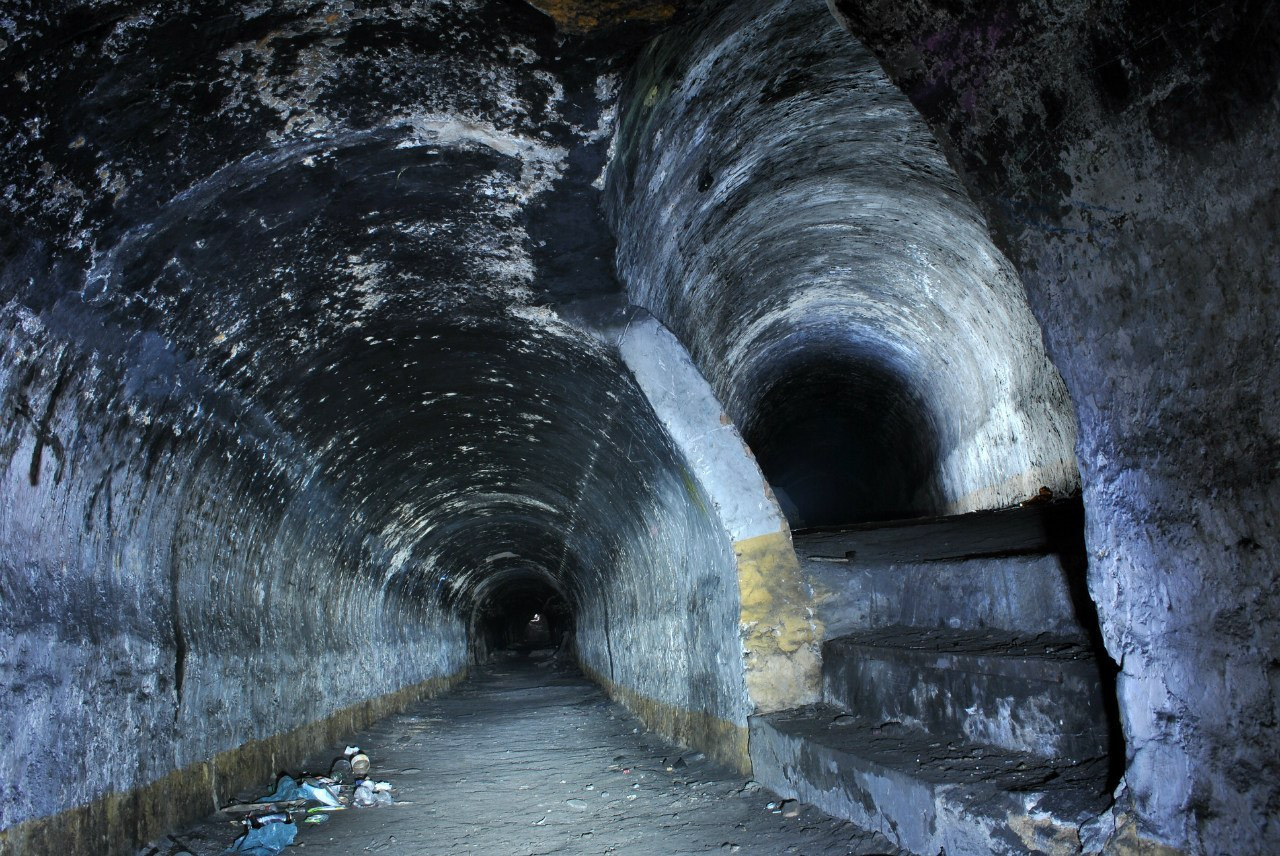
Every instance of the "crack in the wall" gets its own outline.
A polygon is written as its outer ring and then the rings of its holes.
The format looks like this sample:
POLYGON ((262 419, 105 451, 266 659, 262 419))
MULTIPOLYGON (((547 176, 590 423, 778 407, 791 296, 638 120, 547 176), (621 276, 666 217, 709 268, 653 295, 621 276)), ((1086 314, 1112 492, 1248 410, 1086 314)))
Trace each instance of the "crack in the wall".
POLYGON ((178 728, 182 709, 188 644, 181 617, 180 576, 179 548, 181 527, 179 523, 175 528, 170 546, 169 567, 169 617, 174 643, 174 728, 178 728))
POLYGON ((608 598, 607 593, 602 602, 602 607, 605 635, 605 641, 610 673, 609 678, 611 682, 616 680, 613 650, 612 647, 612 633, 609 614, 608 598))
POLYGON ((46 404, 42 415, 37 419, 32 411, 30 403, 26 398, 20 398, 15 409, 17 414, 24 417, 31 423, 36 440, 31 459, 29 471, 29 482, 33 487, 39 485, 44 450, 47 445, 53 452, 57 462, 54 476, 55 485, 61 482, 65 458, 64 447, 60 440, 50 429, 58 401, 69 377, 70 367, 64 360, 65 354, 60 354, 55 366, 57 378, 46 404))

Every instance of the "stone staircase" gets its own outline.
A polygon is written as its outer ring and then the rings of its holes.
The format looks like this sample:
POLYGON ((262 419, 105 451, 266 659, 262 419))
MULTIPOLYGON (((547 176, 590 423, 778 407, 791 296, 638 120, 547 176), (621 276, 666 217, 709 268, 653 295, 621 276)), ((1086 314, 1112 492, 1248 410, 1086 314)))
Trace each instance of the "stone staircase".
POLYGON ((823 699, 821 704, 751 718, 750 749, 756 779, 784 796, 794 797, 881 833, 919 856, 979 854, 1075 854, 1091 851, 1097 817, 1108 807, 1116 757, 1114 674, 1099 644, 1094 613, 1085 593, 1081 506, 1076 500, 949 517, 796 532, 796 552, 821 598, 820 612, 829 636, 823 647, 823 699))

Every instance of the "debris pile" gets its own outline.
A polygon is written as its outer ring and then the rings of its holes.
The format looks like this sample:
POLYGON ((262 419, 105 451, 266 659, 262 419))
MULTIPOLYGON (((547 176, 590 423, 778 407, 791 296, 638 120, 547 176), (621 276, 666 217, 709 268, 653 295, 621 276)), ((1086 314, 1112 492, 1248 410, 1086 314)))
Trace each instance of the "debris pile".
POLYGON ((298 822, 315 825, 327 822, 331 814, 352 807, 361 808, 394 804, 393 787, 388 781, 376 781, 370 776, 371 766, 368 756, 356 746, 347 746, 342 756, 333 762, 327 775, 296 778, 286 774, 281 775, 273 792, 252 802, 228 805, 222 809, 223 814, 244 826, 244 832, 224 853, 257 856, 275 856, 296 840, 298 822))

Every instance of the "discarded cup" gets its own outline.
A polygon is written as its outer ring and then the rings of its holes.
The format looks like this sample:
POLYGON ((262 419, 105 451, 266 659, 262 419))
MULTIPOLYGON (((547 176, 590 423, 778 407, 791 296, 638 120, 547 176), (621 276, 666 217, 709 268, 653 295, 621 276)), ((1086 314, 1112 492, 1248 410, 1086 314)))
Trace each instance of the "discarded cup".
POLYGON ((344 781, 349 780, 352 776, 352 766, 351 762, 347 757, 335 759, 331 767, 330 776, 339 781, 344 781))

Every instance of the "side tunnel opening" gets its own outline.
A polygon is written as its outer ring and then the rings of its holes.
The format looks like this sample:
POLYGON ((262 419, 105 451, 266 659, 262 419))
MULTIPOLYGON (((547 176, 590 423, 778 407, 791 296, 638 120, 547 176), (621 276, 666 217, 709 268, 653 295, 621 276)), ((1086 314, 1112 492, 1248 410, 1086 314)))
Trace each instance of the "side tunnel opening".
MULTIPOLYGON (((1025 755, 1026 768, 1071 778, 1083 801, 1102 812, 1115 779, 1115 676, 1098 641, 1096 614, 1087 595, 1078 514, 1066 549, 1043 532, 1044 493, 1069 498, 1079 490, 1072 402, 1048 355, 1018 273, 993 242, 985 221, 915 107, 884 75, 873 55, 841 29, 824 3, 756 0, 707 9, 695 24, 666 33, 648 47, 620 95, 618 158, 609 173, 607 208, 618 234, 618 267, 632 301, 647 308, 681 340, 739 428, 789 519, 801 575, 819 597, 812 607, 822 634, 820 712, 769 714, 753 722, 751 753, 756 780, 789 788, 807 774, 791 752, 811 727, 824 729, 836 713, 870 742, 891 722, 916 739, 968 747, 977 758, 993 749, 1025 755)), ((894 802, 831 787, 830 766, 805 781, 836 813, 865 811, 889 828, 904 829, 920 817, 894 802)), ((901 773, 947 781, 956 771, 945 759, 911 757, 901 773)), ((955 849, 955 840, 922 836, 903 846, 921 853, 955 849)), ((855 781, 862 761, 852 760, 833 779, 855 781)))
POLYGON ((903 374, 872 355, 801 354, 775 374, 760 394, 743 432, 793 528, 916 517, 937 511, 928 482, 938 463, 938 438, 903 374))

